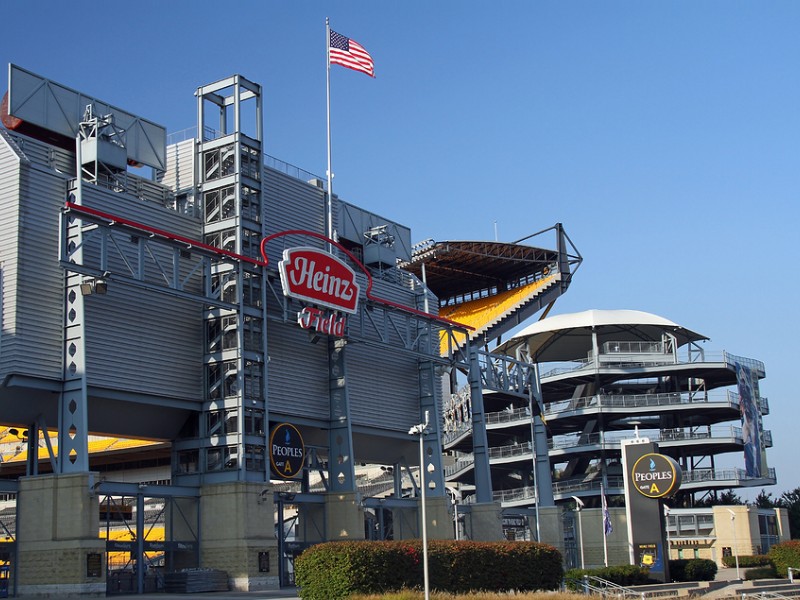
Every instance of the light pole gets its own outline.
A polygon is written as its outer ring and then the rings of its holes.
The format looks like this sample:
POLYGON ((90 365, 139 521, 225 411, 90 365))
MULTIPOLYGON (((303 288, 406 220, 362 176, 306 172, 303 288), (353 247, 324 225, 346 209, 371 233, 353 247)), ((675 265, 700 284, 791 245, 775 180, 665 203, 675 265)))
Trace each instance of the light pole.
POLYGON ((459 542, 459 535, 458 512, 458 492, 451 488, 447 487, 446 490, 450 495, 452 499, 453 507, 454 532, 455 540, 459 542))
POLYGON ((738 548, 736 531, 735 518, 735 512, 730 509, 725 509, 730 513, 733 533, 733 551, 735 559, 736 570, 737 580, 741 579, 740 574, 738 554, 738 548))
POLYGON ((425 411, 425 422, 414 426, 408 431, 409 435, 419 435, 420 482, 421 494, 421 527, 423 546, 423 565, 424 597, 425 600, 430 600, 428 565, 427 534, 426 511, 426 493, 424 449, 423 438, 429 423, 429 411, 425 411))
POLYGON ((578 514, 578 522, 579 544, 581 565, 581 569, 585 569, 584 547, 583 543, 581 510, 585 503, 579 498, 575 496, 572 496, 576 503, 576 510, 578 514))

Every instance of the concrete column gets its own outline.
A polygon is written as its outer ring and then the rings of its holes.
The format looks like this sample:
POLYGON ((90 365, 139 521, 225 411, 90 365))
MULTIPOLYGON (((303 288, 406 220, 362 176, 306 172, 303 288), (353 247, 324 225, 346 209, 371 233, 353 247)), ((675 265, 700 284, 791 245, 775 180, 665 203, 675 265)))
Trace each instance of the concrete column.
POLYGON ((336 492, 327 494, 325 507, 327 536, 328 541, 345 540, 365 540, 365 525, 363 508, 360 503, 360 494, 352 492, 336 492))
POLYGON ((200 501, 200 534, 201 538, 200 559, 202 567, 222 570, 227 572, 231 589, 238 591, 256 591, 279 588, 278 565, 278 548, 274 525, 274 511, 272 493, 262 493, 267 486, 263 483, 241 482, 229 482, 202 486, 200 501), (268 563, 258 560, 264 557, 268 552, 268 563))
POLYGON ((19 514, 17 528, 18 566, 18 591, 20 596, 61 597, 72 595, 105 596, 105 541, 99 538, 99 502, 90 487, 95 475, 87 472, 61 475, 44 475, 20 478, 18 500, 19 514))
POLYGON ((446 497, 426 497, 426 501, 427 533, 428 539, 437 539, 450 540, 454 539, 454 529, 452 513, 448 510, 449 506, 449 499, 446 497))
POLYGON ((466 531, 469 539, 476 541, 498 541, 503 539, 502 524, 502 510, 500 504, 492 502, 493 503, 479 503, 470 505, 470 511, 467 517, 469 522, 469 526, 466 531))
MULTIPOLYGON (((563 518, 563 511, 561 507, 554 506, 548 507, 540 507, 538 512, 540 521, 538 530, 541 536, 540 542, 553 546, 563 554, 565 553, 563 518)), ((535 539, 536 533, 536 524, 532 518, 532 539, 535 539)))

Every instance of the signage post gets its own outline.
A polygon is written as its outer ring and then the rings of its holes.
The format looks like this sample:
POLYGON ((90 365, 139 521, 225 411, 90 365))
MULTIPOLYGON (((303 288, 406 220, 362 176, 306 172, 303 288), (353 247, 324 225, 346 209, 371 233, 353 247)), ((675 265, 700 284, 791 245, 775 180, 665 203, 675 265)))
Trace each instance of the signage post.
POLYGON ((638 438, 622 441, 622 458, 623 462, 630 558, 631 564, 649 568, 651 578, 665 582, 669 582, 669 552, 666 540, 666 527, 662 499, 672 496, 678 491, 681 481, 681 469, 673 458, 658 453, 658 446, 645 438, 638 438))

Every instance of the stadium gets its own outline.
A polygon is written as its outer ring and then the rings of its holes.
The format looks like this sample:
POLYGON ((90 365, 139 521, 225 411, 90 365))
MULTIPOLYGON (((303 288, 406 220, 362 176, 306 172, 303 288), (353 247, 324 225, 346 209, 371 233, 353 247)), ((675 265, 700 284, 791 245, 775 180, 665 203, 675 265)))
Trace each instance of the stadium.
MULTIPOLYGON (((293 585, 292 558, 309 545, 327 540, 419 538, 421 495, 426 493, 427 529, 432 537, 486 540, 510 537, 550 542, 576 562, 574 514, 565 503, 578 496, 599 514, 600 481, 610 497, 619 493, 617 436, 647 434, 675 456, 692 478, 682 505, 690 511, 696 498, 721 488, 775 483, 764 454, 771 441, 760 420, 769 407, 757 392, 764 364, 731 356, 694 361, 702 336, 659 317, 624 313, 596 325, 559 315, 513 333, 533 318, 547 316, 580 267, 582 257, 560 223, 513 243, 460 240, 413 242, 409 227, 327 193, 323 179, 265 154, 262 136, 262 87, 239 74, 195 89, 196 128, 168 136, 163 126, 16 65, 9 65, 0 132, 0 207, 3 327, 0 342, 0 491, 2 495, 0 558, 7 588, 13 595, 92 594, 162 590, 169 573, 199 567, 222 572, 232 590, 257 590, 293 585), (733 425, 745 404, 731 390, 719 401, 708 393, 736 385, 740 366, 746 367, 759 443, 744 475, 716 468, 716 455, 747 450, 744 434, 733 425), (540 372, 551 361, 576 362, 566 369, 540 372)), ((760 523, 739 534, 744 554, 760 523)), ((771 522, 786 537, 785 516, 776 511, 771 522)), ((615 547, 625 548, 624 527, 617 527, 615 547)))

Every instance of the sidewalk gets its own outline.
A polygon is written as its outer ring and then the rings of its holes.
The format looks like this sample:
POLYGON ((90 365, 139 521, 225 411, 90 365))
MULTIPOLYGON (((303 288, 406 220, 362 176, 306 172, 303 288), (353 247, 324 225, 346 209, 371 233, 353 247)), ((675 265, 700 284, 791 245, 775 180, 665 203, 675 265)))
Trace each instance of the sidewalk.
POLYGON ((123 595, 117 595, 109 596, 109 598, 130 599, 160 599, 181 600, 185 599, 196 600, 208 599, 211 600, 235 600, 239 599, 260 600, 282 599, 287 600, 299 600, 296 589, 292 588, 287 588, 279 590, 270 590, 255 592, 208 592, 192 594, 180 593, 158 593, 123 595))

